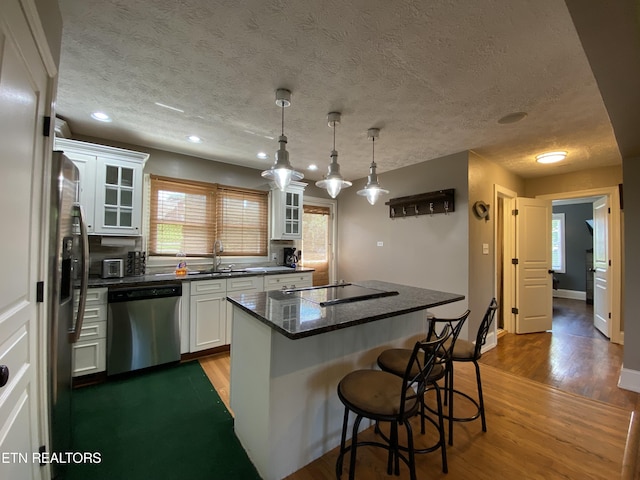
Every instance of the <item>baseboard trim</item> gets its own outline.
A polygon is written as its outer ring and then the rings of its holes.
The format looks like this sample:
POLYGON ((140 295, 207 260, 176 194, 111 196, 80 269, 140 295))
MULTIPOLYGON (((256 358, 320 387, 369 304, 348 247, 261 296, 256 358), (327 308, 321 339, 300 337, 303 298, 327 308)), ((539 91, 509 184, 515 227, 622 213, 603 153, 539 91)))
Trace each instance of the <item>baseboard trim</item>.
POLYGON ((553 291, 553 297, 562 298, 581 300, 586 301, 586 292, 582 291, 578 291, 559 289, 553 291))
POLYGON ((483 345, 481 349, 481 353, 484 353, 496 347, 497 345, 497 338, 496 333, 492 331, 487 334, 485 345, 483 345))
POLYGON ((619 378, 618 387, 635 392, 640 393, 640 371, 628 369, 623 366, 619 378))

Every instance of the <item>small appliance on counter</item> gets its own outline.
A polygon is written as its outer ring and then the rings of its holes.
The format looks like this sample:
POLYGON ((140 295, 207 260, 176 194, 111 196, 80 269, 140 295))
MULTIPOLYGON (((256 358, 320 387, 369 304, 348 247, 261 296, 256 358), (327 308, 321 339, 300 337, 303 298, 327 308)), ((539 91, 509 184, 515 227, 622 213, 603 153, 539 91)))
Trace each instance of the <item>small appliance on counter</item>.
POLYGON ((122 259, 104 259, 102 262, 102 278, 122 278, 124 275, 124 263, 122 259))
POLYGON ((295 268, 298 261, 298 257, 295 253, 297 248, 293 247, 285 247, 284 250, 284 263, 286 266, 293 267, 295 268))

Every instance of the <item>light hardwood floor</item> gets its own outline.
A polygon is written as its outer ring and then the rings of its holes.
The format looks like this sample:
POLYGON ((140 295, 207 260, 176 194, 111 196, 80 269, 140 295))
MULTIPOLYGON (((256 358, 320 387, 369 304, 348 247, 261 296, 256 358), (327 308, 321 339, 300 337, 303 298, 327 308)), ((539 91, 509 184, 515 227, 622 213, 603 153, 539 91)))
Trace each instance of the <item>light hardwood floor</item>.
MULTIPOLYGON (((418 478, 477 479, 607 479, 620 478, 631 411, 638 405, 638 394, 619 390, 616 385, 619 372, 618 348, 590 330, 583 320, 590 312, 577 313, 560 301, 556 306, 556 314, 561 321, 554 322, 554 333, 537 334, 541 339, 525 336, 500 341, 499 347, 484 355, 481 366, 487 414, 488 431, 482 434, 480 422, 455 423, 455 445, 448 448, 449 473, 443 475, 438 452, 418 456, 417 465, 418 478)), ((356 478, 367 479, 387 478, 385 456, 382 450, 367 447, 358 451, 356 478)), ((228 405, 229 353, 201 359, 201 364, 224 402, 228 405)), ((289 477, 288 480, 302 480, 335 478, 336 448, 289 477)), ((469 365, 456 367, 456 386, 466 391, 475 392, 475 379, 469 365)), ((424 436, 416 433, 418 443, 430 439, 433 431, 424 436)), ((407 467, 401 467, 400 479, 409 478, 407 467)), ((343 479, 347 477, 348 460, 345 460, 343 479)), ((370 429, 363 435, 374 436, 370 429)))

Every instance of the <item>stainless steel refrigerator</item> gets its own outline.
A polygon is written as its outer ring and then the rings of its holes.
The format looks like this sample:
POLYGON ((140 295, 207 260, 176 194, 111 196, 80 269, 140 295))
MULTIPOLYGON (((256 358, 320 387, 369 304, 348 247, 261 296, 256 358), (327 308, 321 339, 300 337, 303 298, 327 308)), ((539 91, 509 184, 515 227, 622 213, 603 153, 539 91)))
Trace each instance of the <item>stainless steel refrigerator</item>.
MULTIPOLYGON (((88 277, 88 239, 82 209, 78 202, 79 196, 79 170, 62 152, 53 152, 51 179, 50 232, 49 240, 50 264, 50 278, 48 290, 50 302, 48 329, 48 342, 50 418, 50 452, 63 452, 72 450, 72 416, 71 393, 72 361, 72 344, 78 340, 82 326, 88 277)), ((62 464, 52 463, 53 478, 60 479, 64 477, 65 472, 62 464)))

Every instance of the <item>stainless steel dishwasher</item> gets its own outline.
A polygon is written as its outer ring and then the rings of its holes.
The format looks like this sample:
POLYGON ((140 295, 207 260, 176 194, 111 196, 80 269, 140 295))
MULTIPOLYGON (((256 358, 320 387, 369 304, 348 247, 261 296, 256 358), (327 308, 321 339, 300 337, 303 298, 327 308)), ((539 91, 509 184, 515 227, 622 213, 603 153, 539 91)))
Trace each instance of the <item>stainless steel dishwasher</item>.
POLYGON ((126 288, 109 288, 108 295, 107 348, 107 374, 112 375, 180 360, 180 335, 179 331, 180 303, 182 292, 181 284, 142 286, 126 288))

